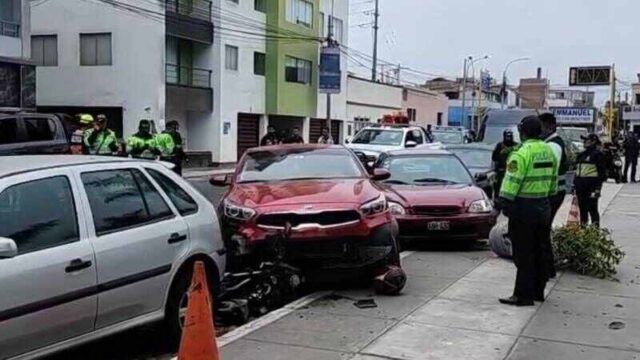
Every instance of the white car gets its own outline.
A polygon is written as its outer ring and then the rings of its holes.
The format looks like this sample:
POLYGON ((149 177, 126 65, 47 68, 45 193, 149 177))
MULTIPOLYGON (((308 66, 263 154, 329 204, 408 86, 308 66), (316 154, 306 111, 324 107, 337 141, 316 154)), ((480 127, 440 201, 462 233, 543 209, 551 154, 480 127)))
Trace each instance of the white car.
POLYGON ((364 153, 368 157, 375 160, 380 154, 388 151, 409 148, 420 147, 430 143, 424 130, 420 127, 412 126, 383 125, 379 126, 366 127, 359 131, 345 146, 356 152, 364 153))
POLYGON ((205 263, 210 287, 214 292, 218 289, 225 265, 225 250, 214 206, 187 183, 159 162, 100 157, 62 155, 58 156, 12 156, 0 157, 0 333, 0 359, 29 359, 39 357, 136 326, 165 319, 170 336, 179 338, 184 317, 194 261, 200 260, 205 263))

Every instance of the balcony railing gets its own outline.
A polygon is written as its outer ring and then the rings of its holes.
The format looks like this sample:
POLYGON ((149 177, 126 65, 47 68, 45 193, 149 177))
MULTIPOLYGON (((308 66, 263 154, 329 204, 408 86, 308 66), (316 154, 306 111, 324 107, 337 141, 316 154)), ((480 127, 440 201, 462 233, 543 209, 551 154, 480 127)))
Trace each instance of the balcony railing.
POLYGON ((175 13, 211 22, 212 14, 212 2, 208 0, 166 0, 166 10, 175 13))
POLYGON ((212 70, 197 68, 176 65, 170 64, 166 64, 166 83, 197 88, 211 88, 211 82, 212 70))
POLYGON ((0 36, 16 37, 20 38, 20 23, 17 23, 4 20, 0 20, 0 36))

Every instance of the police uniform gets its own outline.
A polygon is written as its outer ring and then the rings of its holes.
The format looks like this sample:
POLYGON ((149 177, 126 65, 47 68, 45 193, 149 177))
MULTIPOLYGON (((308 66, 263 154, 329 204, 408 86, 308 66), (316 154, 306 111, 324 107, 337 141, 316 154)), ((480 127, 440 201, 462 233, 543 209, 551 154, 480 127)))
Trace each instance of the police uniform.
POLYGON ((117 138, 115 134, 112 130, 106 128, 99 131, 91 127, 84 132, 83 141, 87 153, 91 155, 110 155, 117 151, 118 146, 117 143, 117 138))
POLYGON ((551 209, 549 197, 557 192, 557 179, 558 163, 551 149, 542 140, 534 139, 528 139, 517 148, 509 157, 507 164, 506 174, 501 187, 500 197, 510 221, 510 235, 512 242, 514 262, 517 268, 517 272, 514 295, 519 301, 516 305, 531 305, 534 300, 542 300, 544 296, 544 291, 548 277, 547 269, 541 243, 550 237, 550 221, 551 209))
POLYGON ((131 136, 127 139, 127 147, 129 154, 133 157, 147 159, 155 159, 159 152, 156 140, 154 136, 150 134, 144 135, 138 133, 131 136))
MULTIPOLYGON (((556 215, 564 201, 567 190, 567 180, 566 175, 569 168, 569 161, 566 152, 565 141, 555 132, 544 141, 549 145, 555 156, 558 163, 558 180, 557 193, 550 197, 551 212, 549 228, 551 229, 556 215)), ((556 277, 555 263, 552 246, 551 246, 550 238, 543 243, 543 251, 545 255, 550 279, 556 277)))
MULTIPOLYGON (((605 158, 603 153, 595 146, 585 150, 585 151, 578 155, 576 162, 576 173, 574 182, 576 194, 580 211, 581 224, 588 224, 590 215, 593 224, 599 225, 600 219, 598 208, 598 201, 603 183, 607 178, 605 158)), ((593 141, 599 141, 591 135, 590 137, 596 139, 593 141)))

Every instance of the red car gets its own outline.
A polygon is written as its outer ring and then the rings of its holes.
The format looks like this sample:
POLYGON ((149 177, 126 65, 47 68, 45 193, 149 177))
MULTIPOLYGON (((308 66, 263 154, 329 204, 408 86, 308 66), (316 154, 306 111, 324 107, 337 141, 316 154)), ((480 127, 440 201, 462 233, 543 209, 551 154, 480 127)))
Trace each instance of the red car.
POLYGON ((388 265, 399 265, 399 255, 394 232, 397 228, 388 208, 385 194, 375 180, 385 180, 389 175, 388 171, 379 168, 373 175, 368 174, 356 156, 345 147, 325 145, 284 145, 257 148, 248 150, 240 161, 233 176, 211 178, 211 184, 230 187, 221 202, 219 209, 232 264, 259 260, 269 245, 267 239, 285 228, 288 222, 292 231, 285 248, 287 262, 309 271, 330 269, 337 270, 370 269, 374 271, 388 265))
POLYGON ((417 240, 436 239, 474 240, 487 238, 491 229, 495 225, 498 213, 484 191, 476 185, 474 179, 460 159, 455 155, 444 150, 422 149, 389 151, 381 156, 376 164, 376 169, 385 169, 392 173, 390 177, 382 182, 388 198, 390 210, 397 220, 399 228, 399 241, 410 242, 417 240))

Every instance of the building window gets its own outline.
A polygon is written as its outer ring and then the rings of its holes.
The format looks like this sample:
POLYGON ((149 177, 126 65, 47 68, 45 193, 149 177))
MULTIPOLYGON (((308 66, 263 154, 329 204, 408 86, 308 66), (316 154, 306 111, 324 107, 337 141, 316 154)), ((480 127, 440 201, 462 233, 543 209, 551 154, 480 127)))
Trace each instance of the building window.
POLYGON ((416 121, 417 117, 417 110, 414 108, 408 108, 407 111, 407 115, 410 121, 416 121))
POLYGON ((344 31, 343 26, 343 22, 340 18, 333 17, 333 38, 339 43, 343 43, 343 37, 344 31))
POLYGON ((238 47, 234 46, 226 45, 225 48, 225 68, 229 70, 233 70, 236 71, 238 70, 238 47))
POLYGON ((80 66, 99 66, 112 65, 112 37, 111 33, 98 33, 94 34, 80 34, 80 66))
POLYGON ((254 9, 257 11, 265 13, 267 12, 267 0, 254 0, 254 9))
POLYGON ((325 14, 322 12, 320 12, 319 15, 319 31, 320 37, 324 38, 326 36, 325 23, 325 14))
POLYGON ((227 0, 234 3, 239 4, 239 0, 227 0))
POLYGON ((31 37, 31 52, 33 61, 35 62, 37 66, 58 66, 57 36, 58 35, 40 35, 31 37))
POLYGON ((285 81, 290 82, 305 84, 311 84, 312 62, 307 60, 299 59, 294 57, 286 56, 285 81))
POLYGON ((262 75, 262 76, 266 75, 266 55, 263 53, 258 52, 254 52, 254 74, 257 75, 262 75))
POLYGON ((402 94, 402 100, 404 101, 408 101, 408 89, 403 89, 402 94))
POLYGON ((635 94, 635 105, 640 105, 640 94, 635 94))
POLYGON ((21 31, 22 4, 22 0, 0 0, 0 36, 4 36, 20 38, 21 31))
POLYGON ((306 0, 288 0, 287 5, 287 13, 286 17, 287 21, 308 27, 312 27, 313 21, 313 3, 306 0))
POLYGON ((438 126, 442 126, 443 120, 443 114, 442 112, 438 112, 437 115, 437 124, 438 126))

